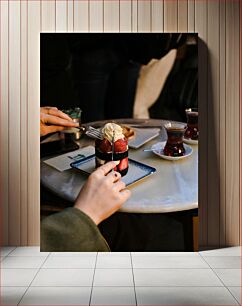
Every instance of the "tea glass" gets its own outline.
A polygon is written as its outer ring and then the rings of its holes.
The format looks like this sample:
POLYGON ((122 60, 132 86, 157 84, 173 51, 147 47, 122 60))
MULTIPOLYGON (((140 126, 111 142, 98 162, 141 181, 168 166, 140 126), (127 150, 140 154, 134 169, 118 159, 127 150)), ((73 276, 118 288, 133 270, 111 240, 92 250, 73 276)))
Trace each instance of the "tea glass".
POLYGON ((183 143, 183 139, 186 128, 186 124, 182 123, 176 123, 170 122, 164 125, 164 126, 166 130, 168 139, 164 148, 164 154, 168 156, 176 157, 183 156, 185 153, 185 149, 183 143))
MULTIPOLYGON (((83 132, 76 128, 68 128, 61 132, 61 137, 64 138, 71 138, 74 140, 79 140, 83 132)), ((67 114, 67 115, 73 119, 73 122, 78 122, 80 127, 81 123, 81 118, 82 110, 78 107, 74 107, 76 108, 71 108, 63 110, 62 111, 67 114)))
POLYGON ((184 110, 186 111, 187 121, 187 127, 185 133, 184 138, 191 140, 198 140, 199 133, 198 126, 198 109, 196 108, 191 108, 184 110))

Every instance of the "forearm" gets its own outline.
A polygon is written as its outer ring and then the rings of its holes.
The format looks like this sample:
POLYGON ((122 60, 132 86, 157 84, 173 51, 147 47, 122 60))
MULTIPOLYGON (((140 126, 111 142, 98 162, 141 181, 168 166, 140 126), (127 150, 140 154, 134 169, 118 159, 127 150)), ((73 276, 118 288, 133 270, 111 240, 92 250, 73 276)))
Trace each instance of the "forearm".
POLYGON ((85 214, 77 208, 68 208, 63 211, 45 218, 41 224, 41 251, 70 251, 74 252, 97 251, 110 251, 109 247, 107 243, 101 234, 98 228, 94 222, 85 214))

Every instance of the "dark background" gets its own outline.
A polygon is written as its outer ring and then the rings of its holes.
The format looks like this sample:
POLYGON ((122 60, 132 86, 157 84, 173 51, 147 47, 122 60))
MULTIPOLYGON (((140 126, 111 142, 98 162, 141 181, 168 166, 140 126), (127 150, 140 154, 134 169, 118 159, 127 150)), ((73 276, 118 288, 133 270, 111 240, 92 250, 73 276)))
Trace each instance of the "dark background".
POLYGON ((190 44, 191 38, 197 43, 197 34, 165 33, 161 34, 151 33, 147 34, 141 33, 114 33, 73 33, 69 34, 55 33, 41 33, 41 106, 55 106, 61 109, 78 106, 83 110, 82 117, 82 122, 87 122, 104 119, 127 118, 132 118, 134 101, 137 81, 141 65, 146 64, 153 58, 159 59, 176 47, 179 51, 173 68, 158 99, 150 109, 150 117, 182 121, 186 121, 185 108, 190 107, 197 107, 197 93, 198 73, 197 64, 198 60, 197 44, 190 44))

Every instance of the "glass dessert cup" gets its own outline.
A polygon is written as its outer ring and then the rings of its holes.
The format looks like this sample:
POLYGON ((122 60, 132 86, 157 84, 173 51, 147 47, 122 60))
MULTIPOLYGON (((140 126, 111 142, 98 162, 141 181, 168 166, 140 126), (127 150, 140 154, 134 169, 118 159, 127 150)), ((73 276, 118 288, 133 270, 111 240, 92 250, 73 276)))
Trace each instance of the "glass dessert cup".
POLYGON ((186 109, 187 123, 187 127, 185 133, 184 138, 190 140, 198 140, 199 133, 198 126, 198 108, 188 108, 190 109, 186 109))
POLYGON ((110 143, 105 139, 101 140, 96 140, 95 143, 96 168, 104 164, 109 161, 113 161, 112 160, 116 163, 116 167, 113 169, 121 174, 121 176, 125 176, 127 174, 128 170, 128 150, 127 148, 128 142, 126 139, 121 141, 124 141, 125 145, 125 150, 119 151, 117 151, 117 145, 118 144, 114 143, 114 152, 112 155, 112 148, 110 143))
POLYGON ((164 126, 166 130, 168 139, 164 148, 164 153, 165 155, 174 157, 183 156, 185 153, 185 149, 183 143, 183 137, 186 129, 186 125, 181 123, 172 123, 170 122, 164 125, 164 126))

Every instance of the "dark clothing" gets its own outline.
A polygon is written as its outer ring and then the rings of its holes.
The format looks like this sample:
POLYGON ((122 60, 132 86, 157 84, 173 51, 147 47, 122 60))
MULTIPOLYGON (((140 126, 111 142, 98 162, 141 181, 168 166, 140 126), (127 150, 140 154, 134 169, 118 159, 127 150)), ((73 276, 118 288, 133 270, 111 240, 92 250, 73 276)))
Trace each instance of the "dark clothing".
POLYGON ((197 214, 197 210, 192 210, 188 211, 185 211, 169 213, 131 213, 117 212, 102 222, 99 226, 100 231, 108 243, 112 251, 129 251, 127 252, 134 251, 139 252, 149 251, 154 252, 161 251, 193 251, 193 224, 192 217, 197 214))
POLYGON ((103 252, 110 251, 109 247, 107 243, 101 234, 98 228, 94 222, 85 214, 76 208, 67 208, 61 212, 52 215, 45 218, 41 223, 41 251, 60 252, 74 252, 101 251, 103 252))
POLYGON ((168 120, 172 120, 186 122, 187 118, 186 119, 185 109, 190 108, 198 108, 198 52, 197 45, 188 45, 185 47, 186 51, 184 58, 177 58, 171 71, 166 81, 162 91, 156 102, 153 104, 149 110, 150 118, 160 118, 168 120))
POLYGON ((55 251, 64 252, 71 251, 75 252, 100 251, 129 251, 193 251, 192 216, 197 215, 197 210, 183 212, 160 214, 154 214, 116 213, 104 221, 97 227, 95 223, 85 214, 78 209, 74 208, 65 208, 62 212, 56 213, 43 219, 41 223, 41 251, 55 251))
POLYGON ((127 118, 132 116, 137 81, 141 64, 146 64, 153 58, 160 58, 166 54, 171 48, 176 47, 185 40, 186 35, 164 33, 160 34, 154 33, 97 33, 70 33, 66 34, 60 33, 41 33, 41 106, 47 105, 56 106, 62 109, 71 107, 78 106, 83 110, 82 117, 82 122, 87 122, 112 118, 127 118))

